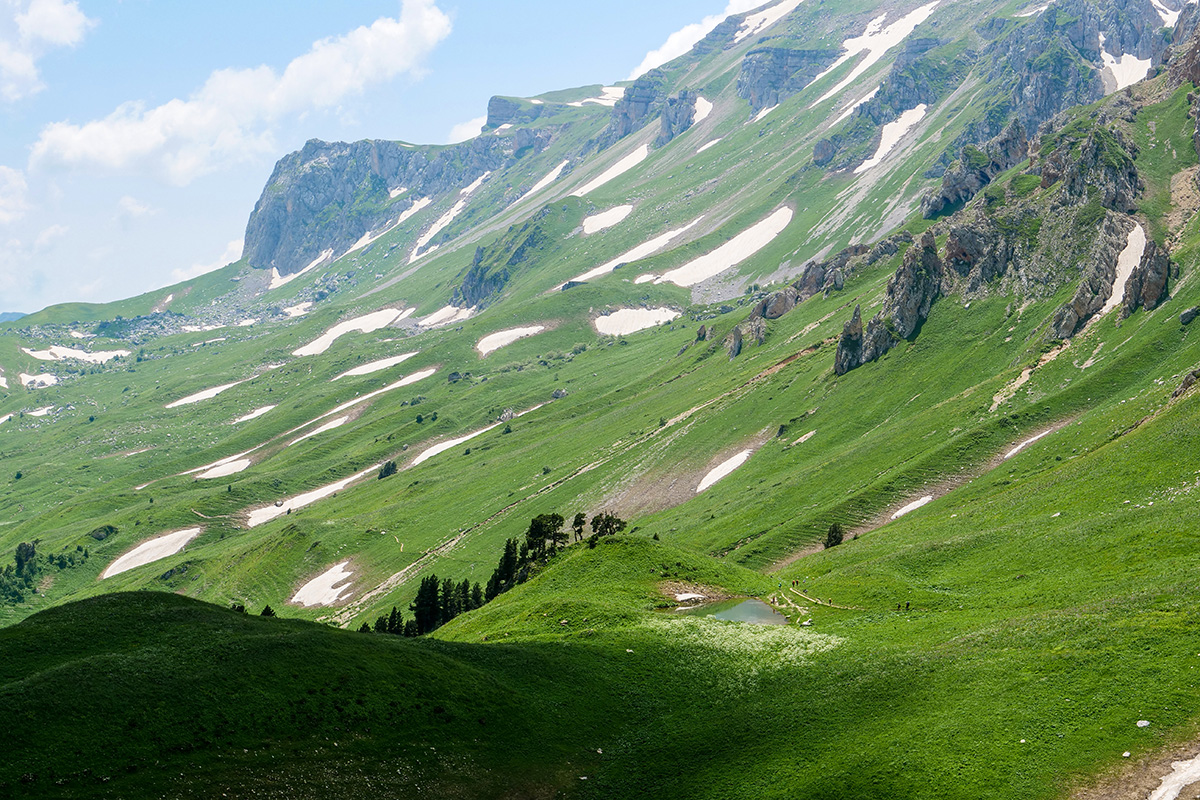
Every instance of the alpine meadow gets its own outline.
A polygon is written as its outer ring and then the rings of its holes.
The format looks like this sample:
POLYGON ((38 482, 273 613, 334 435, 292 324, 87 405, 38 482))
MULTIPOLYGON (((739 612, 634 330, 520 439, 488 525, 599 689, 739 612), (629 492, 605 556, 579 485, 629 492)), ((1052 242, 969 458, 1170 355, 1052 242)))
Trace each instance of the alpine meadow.
POLYGON ((630 81, 490 100, 481 133, 456 145, 311 141, 278 161, 249 217, 240 261, 114 304, 59 304, 0 324, 0 788, 10 798, 529 798, 1171 800, 1200 796, 1200 305, 1200 6, 1180 0, 777 0, 725 19, 685 54, 630 81))

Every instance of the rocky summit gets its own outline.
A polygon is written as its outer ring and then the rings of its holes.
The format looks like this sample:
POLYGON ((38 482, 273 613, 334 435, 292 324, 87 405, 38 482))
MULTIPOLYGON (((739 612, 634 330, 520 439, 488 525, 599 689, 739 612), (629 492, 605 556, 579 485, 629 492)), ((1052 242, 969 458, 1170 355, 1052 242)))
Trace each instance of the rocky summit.
POLYGON ((1073 798, 1186 798, 1200 775, 1197 692, 1200 451, 1200 280, 1200 7, 1180 0, 774 0, 723 20, 685 54, 632 80, 491 99, 480 135, 456 145, 314 141, 280 159, 249 216, 242 258, 222 269, 113 304, 55 306, 0 322, 0 717, 11 722, 0 773, 3 797, 138 797, 1073 798))

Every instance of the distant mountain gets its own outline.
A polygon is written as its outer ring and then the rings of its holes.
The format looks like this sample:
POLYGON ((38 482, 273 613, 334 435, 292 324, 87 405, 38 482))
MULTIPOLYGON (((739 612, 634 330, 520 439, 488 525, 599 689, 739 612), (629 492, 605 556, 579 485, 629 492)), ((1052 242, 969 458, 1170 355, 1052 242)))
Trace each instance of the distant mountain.
POLYGON ((24 313, 18 312, 0 312, 0 323, 14 321, 26 316, 24 313))

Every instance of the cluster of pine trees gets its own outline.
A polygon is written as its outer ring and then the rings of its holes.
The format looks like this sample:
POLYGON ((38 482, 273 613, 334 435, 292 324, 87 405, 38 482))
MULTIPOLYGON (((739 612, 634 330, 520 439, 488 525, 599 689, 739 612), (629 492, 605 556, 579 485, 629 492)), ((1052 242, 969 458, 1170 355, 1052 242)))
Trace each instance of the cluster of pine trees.
MULTIPOLYGON (((415 598, 409 608, 414 616, 406 621, 395 605, 390 613, 377 618, 373 627, 365 622, 359 631, 418 637, 431 632, 460 614, 480 607, 519 583, 523 583, 568 543, 569 536, 564 529, 566 521, 562 514, 541 514, 532 519, 523 541, 513 537, 507 540, 498 564, 484 588, 465 579, 457 584, 448 578, 440 580, 435 574, 423 578, 415 598)), ((614 515, 602 512, 591 519, 592 534, 587 539, 589 547, 594 547, 600 537, 613 535, 624 529, 627 523, 614 515)), ((582 513, 577 513, 572 520, 571 528, 576 542, 582 541, 587 517, 582 513)))

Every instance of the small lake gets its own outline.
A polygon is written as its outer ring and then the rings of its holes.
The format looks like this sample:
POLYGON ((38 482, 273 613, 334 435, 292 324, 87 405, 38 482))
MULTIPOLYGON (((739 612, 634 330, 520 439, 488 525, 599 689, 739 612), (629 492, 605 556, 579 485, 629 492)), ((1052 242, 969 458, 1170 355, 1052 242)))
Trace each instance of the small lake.
POLYGON ((752 599, 735 599, 704 605, 683 613, 698 616, 708 616, 719 620, 741 622, 763 625, 787 625, 787 619, 761 600, 752 599))

